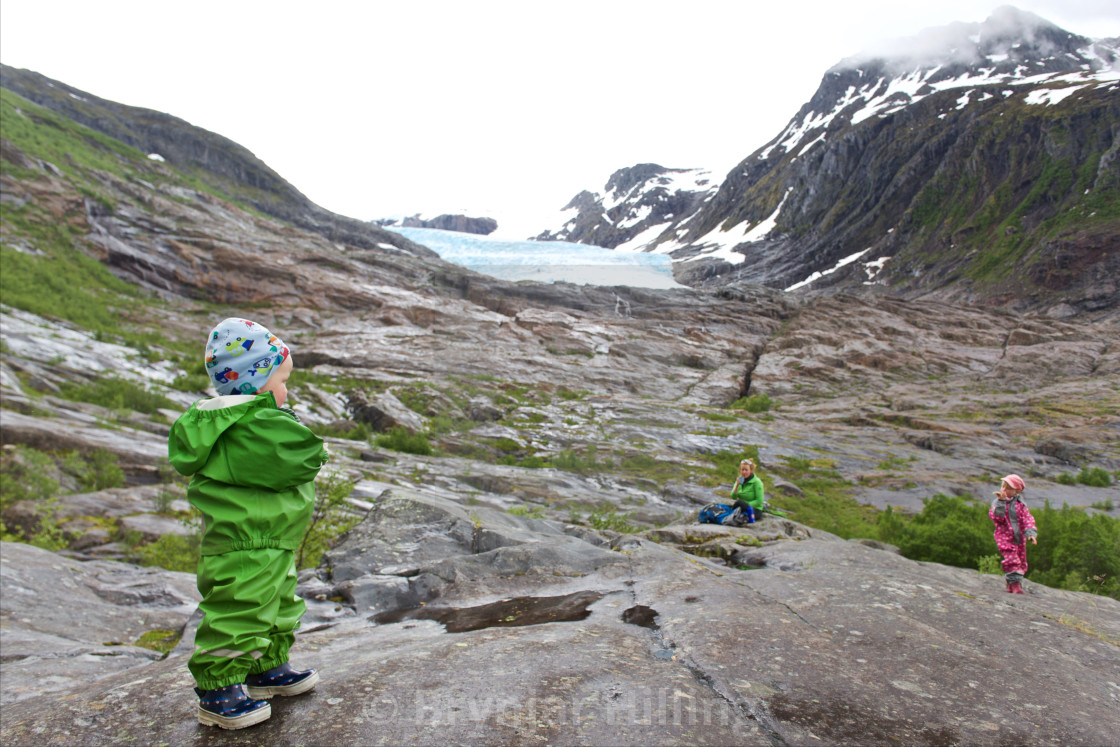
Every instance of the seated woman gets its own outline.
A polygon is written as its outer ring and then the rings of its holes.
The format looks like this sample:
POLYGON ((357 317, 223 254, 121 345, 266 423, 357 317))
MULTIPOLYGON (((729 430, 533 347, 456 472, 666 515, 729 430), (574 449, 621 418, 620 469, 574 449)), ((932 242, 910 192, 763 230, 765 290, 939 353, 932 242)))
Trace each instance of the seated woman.
POLYGON ((739 475, 732 488, 731 497, 734 502, 732 508, 739 508, 743 514, 748 517, 748 522, 753 523, 761 514, 765 504, 763 483, 754 472, 754 464, 752 459, 743 459, 740 463, 739 475))

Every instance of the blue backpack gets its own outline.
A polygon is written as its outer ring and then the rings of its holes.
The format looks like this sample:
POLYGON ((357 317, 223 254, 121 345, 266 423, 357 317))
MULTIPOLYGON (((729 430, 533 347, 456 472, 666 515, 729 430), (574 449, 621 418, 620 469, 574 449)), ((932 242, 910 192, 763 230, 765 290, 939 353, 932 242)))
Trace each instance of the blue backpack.
POLYGON ((741 526, 754 522, 754 510, 748 506, 748 513, 744 514, 741 510, 730 505, 717 503, 711 503, 703 507, 699 513, 699 523, 707 523, 734 526, 741 526))

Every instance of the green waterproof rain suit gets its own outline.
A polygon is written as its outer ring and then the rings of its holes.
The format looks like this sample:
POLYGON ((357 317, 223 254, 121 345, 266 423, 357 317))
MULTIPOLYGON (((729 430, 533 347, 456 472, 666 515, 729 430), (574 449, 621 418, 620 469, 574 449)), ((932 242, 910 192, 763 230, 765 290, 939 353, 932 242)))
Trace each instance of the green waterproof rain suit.
POLYGON ((202 513, 204 524, 197 581, 204 618, 197 629, 194 652, 188 666, 200 689, 209 690, 244 682, 248 674, 264 672, 285 662, 306 604, 296 594, 294 555, 308 524, 314 505, 314 478, 328 457, 323 441, 289 412, 277 408, 271 392, 258 395, 233 395, 198 401, 172 425, 168 446, 170 463, 182 474, 191 476, 187 499, 202 513))

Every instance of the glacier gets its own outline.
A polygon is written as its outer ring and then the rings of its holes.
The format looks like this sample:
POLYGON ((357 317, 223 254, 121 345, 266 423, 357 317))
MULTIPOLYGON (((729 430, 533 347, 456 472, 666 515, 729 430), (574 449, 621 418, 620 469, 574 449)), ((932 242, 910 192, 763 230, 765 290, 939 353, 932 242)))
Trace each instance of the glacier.
POLYGON ((662 254, 613 250, 596 246, 556 241, 504 240, 480 235, 435 229, 386 226, 391 230, 433 250, 444 260, 490 276, 513 281, 561 282, 610 286, 619 285, 648 288, 688 288, 674 281, 671 258, 662 254))

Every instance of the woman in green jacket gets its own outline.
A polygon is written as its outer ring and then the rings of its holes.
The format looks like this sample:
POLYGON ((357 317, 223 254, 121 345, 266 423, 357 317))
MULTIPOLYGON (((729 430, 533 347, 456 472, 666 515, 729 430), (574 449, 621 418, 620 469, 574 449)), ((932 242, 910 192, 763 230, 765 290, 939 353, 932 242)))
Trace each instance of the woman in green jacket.
POLYGON ((761 514, 765 504, 763 483, 754 472, 754 461, 748 458, 740 462, 739 475, 732 488, 731 497, 734 502, 732 508, 739 508, 748 519, 748 523, 753 523, 761 514))

